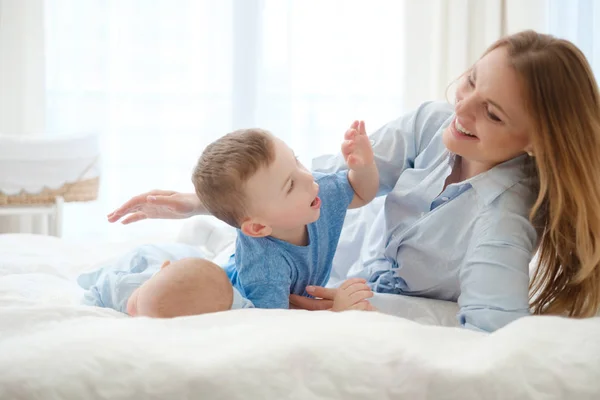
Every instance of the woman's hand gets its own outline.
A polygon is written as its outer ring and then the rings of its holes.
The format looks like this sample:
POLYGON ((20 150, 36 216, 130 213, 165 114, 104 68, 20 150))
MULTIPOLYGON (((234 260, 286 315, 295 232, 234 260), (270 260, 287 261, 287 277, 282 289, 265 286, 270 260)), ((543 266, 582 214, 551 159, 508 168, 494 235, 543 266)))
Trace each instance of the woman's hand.
POLYGON ((362 305, 350 309, 363 309, 369 311, 373 311, 376 309, 365 299, 372 296, 370 289, 365 293, 364 289, 361 285, 365 285, 366 280, 359 278, 352 278, 344 282, 345 283, 339 289, 331 288, 326 288, 318 286, 309 286, 305 289, 308 293, 317 298, 310 298, 293 294, 289 296, 290 308, 295 309, 303 309, 312 311, 323 310, 332 310, 334 306, 334 300, 338 294, 342 287, 348 288, 353 287, 350 291, 346 290, 341 296, 338 296, 338 305, 344 295, 359 292, 358 297, 363 297, 357 303, 362 305))
POLYGON ((202 206, 199 200, 195 194, 185 194, 173 191, 153 190, 133 197, 107 216, 109 222, 113 223, 123 218, 122 223, 127 224, 146 219, 180 219, 187 218, 202 212, 202 206))
POLYGON ((336 292, 337 289, 326 288, 318 286, 307 286, 306 290, 309 294, 319 298, 310 298, 293 294, 289 296, 290 308, 310 310, 312 311, 319 310, 327 310, 331 309, 336 292))
POLYGON ((356 278, 352 278, 345 281, 336 291, 336 292, 331 310, 339 312, 340 311, 354 310, 371 311, 373 308, 367 299, 373 297, 373 292, 366 283, 366 279, 356 278))

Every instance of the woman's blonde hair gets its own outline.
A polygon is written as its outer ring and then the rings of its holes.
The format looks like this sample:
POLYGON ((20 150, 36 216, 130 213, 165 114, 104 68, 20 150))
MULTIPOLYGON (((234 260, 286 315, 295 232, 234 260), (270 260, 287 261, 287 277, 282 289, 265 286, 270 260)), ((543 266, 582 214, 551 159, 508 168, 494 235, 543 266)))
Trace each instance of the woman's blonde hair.
POLYGON ((530 217, 539 234, 538 263, 531 284, 531 306, 534 314, 560 314, 575 317, 588 317, 597 313, 600 306, 600 96, 597 84, 590 66, 583 53, 571 42, 532 31, 524 31, 501 39, 487 49, 486 54, 499 47, 507 49, 509 60, 521 79, 528 109, 533 121, 532 141, 535 164, 534 174, 539 185, 539 192, 530 217))

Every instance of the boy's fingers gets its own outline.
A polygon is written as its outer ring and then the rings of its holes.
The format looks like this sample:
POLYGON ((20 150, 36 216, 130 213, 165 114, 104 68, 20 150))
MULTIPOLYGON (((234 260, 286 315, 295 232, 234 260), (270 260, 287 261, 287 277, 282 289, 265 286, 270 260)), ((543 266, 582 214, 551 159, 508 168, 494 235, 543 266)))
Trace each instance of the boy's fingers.
POLYGON ((342 151, 346 153, 349 153, 353 151, 355 146, 354 147, 354 142, 350 140, 347 140, 342 143, 342 151))
POLYGON ((344 137, 346 140, 350 140, 359 135, 358 131, 355 129, 350 129, 346 131, 344 137))
POLYGON ((367 135, 366 131, 365 122, 363 121, 361 121, 361 134, 366 136, 367 135))

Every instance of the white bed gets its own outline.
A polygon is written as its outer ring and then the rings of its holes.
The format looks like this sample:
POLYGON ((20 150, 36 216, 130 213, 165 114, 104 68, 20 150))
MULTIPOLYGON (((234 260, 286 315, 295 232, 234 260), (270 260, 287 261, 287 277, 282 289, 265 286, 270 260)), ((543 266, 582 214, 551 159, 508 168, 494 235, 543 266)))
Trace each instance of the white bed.
MULTIPOLYGON (((378 313, 354 312, 338 313, 297 311, 241 310, 209 315, 169 320, 133 319, 111 310, 78 305, 81 292, 74 281, 76 274, 132 247, 134 243, 78 245, 56 238, 31 235, 0 235, 0 399, 285 399, 377 399, 396 398, 419 399, 600 399, 600 319, 574 320, 546 317, 524 318, 490 335, 457 328, 455 320, 456 304, 397 296, 377 296, 374 301, 381 310, 404 318, 378 313)), ((212 258, 224 257, 231 245, 231 232, 206 227, 207 219, 188 223, 179 241, 200 240, 212 258)))

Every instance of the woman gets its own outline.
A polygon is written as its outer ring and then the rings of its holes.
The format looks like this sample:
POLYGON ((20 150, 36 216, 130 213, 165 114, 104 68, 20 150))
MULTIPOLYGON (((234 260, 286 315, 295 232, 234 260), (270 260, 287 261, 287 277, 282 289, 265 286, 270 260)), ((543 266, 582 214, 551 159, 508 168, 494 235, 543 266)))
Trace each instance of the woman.
MULTIPOLYGON (((358 260, 344 258, 345 252, 339 252, 334 263, 355 264, 351 270, 368 279, 376 291, 457 301, 460 307, 459 320, 463 326, 492 332, 521 316, 530 314, 560 314, 576 317, 593 316, 600 306, 600 98, 596 81, 583 54, 571 43, 531 31, 526 31, 501 39, 490 47, 472 68, 460 79, 454 104, 426 103, 416 111, 386 125, 372 135, 380 176, 380 194, 387 195, 383 206, 368 229, 358 260), (529 264, 536 249, 539 255, 537 267, 530 285, 529 264)), ((204 212, 195 195, 161 191, 153 191, 135 197, 109 215, 109 221, 114 222, 125 216, 123 224, 147 218, 182 218, 204 212)), ((291 297, 291 303, 304 308, 317 309, 328 305, 329 291, 315 287, 313 293, 325 300, 291 297)), ((344 167, 340 156, 325 156, 315 161, 318 170, 331 172, 344 167)))

